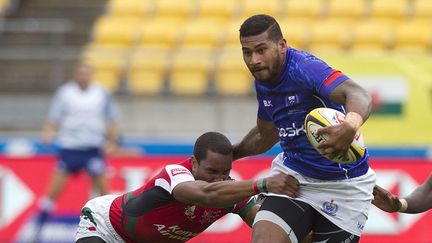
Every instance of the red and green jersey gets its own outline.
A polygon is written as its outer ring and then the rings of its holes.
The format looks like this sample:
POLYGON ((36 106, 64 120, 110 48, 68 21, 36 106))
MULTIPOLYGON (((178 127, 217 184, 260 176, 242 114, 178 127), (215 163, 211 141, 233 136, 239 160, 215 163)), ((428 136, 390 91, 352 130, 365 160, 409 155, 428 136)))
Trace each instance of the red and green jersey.
POLYGON ((248 198, 239 203, 228 208, 209 208, 183 203, 176 201, 172 195, 173 188, 177 185, 182 182, 195 180, 191 172, 192 168, 191 161, 187 160, 179 164, 169 165, 165 166, 157 175, 152 178, 143 186, 134 191, 125 194, 115 199, 111 206, 109 215, 111 223, 116 232, 127 242, 184 242, 192 238, 202 232, 213 223, 223 216, 229 213, 237 213, 243 218, 254 203, 253 198, 248 198))

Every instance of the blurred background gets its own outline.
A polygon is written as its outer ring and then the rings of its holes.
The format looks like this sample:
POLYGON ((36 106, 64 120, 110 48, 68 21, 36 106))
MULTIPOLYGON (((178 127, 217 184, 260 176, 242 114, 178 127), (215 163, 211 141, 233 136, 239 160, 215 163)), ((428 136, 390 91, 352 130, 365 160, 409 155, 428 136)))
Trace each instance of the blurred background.
MULTIPOLYGON (((277 19, 290 46, 309 51, 345 73, 368 90, 373 98, 373 114, 362 128, 366 143, 370 150, 373 166, 378 172, 378 183, 398 194, 405 195, 425 180, 432 170, 432 88, 432 0, 177 0, 78 0, 70 1, 48 0, 0 0, 0 155, 0 242, 25 242, 26 228, 37 200, 44 192, 54 164, 53 149, 41 145, 39 135, 47 114, 54 89, 70 79, 76 62, 84 57, 94 68, 94 79, 114 94, 121 114, 121 128, 124 146, 138 148, 142 154, 138 159, 112 158, 112 188, 123 191, 137 185, 147 177, 132 172, 147 174, 161 166, 152 160, 157 156, 163 163, 190 155, 194 139, 205 131, 213 130, 223 132, 235 143, 255 124, 257 107, 253 89, 252 78, 243 62, 238 35, 239 25, 250 15, 261 13, 270 14, 277 19), (39 177, 30 172, 40 168, 39 177)), ((430 242, 431 234, 424 228, 432 223, 431 214, 409 216, 394 214, 384 214, 373 209, 362 242, 430 242)), ((86 187, 88 182, 84 176, 68 188, 75 199, 71 201, 67 194, 58 203, 58 222, 53 220, 51 227, 44 231, 45 242, 70 242, 80 208, 87 198, 85 193, 74 191, 76 187, 86 187)), ((220 225, 195 242, 248 242, 250 231, 233 219, 225 219, 225 228, 220 225), (233 241, 233 235, 241 237, 233 241)), ((254 170, 264 170, 279 149, 276 147, 260 158, 261 164, 246 160, 254 170)), ((239 171, 240 177, 249 178, 259 174, 239 171)))

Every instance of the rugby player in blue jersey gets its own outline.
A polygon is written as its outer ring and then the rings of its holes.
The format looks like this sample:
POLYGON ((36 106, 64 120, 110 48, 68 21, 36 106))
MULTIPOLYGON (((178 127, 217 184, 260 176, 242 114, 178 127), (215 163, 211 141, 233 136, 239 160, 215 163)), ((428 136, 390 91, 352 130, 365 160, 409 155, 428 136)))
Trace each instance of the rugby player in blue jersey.
POLYGON ((373 196, 372 192, 375 184, 375 172, 369 167, 367 150, 362 159, 350 164, 340 164, 327 159, 311 146, 307 138, 303 124, 305 116, 313 109, 319 107, 329 107, 347 114, 345 122, 340 125, 320 129, 319 134, 327 134, 328 139, 319 146, 320 150, 331 158, 347 151, 357 131, 371 113, 371 98, 366 91, 340 71, 334 69, 318 58, 308 53, 288 46, 275 19, 267 15, 256 15, 248 18, 240 27, 240 40, 245 63, 254 77, 258 103, 257 124, 238 144, 234 145, 234 158, 238 159, 243 157, 260 154, 270 149, 279 141, 283 151, 272 162, 271 173, 283 172, 294 176, 300 183, 300 195, 296 198, 272 194, 267 195, 253 225, 253 242, 299 242, 312 230, 313 242, 358 242, 366 221, 373 196))

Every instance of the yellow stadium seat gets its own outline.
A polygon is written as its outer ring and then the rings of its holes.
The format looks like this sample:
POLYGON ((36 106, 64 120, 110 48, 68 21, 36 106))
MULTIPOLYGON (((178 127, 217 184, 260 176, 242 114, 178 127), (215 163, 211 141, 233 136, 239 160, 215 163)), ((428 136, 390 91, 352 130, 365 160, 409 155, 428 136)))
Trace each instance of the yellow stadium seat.
POLYGON ((218 61, 215 68, 214 83, 217 93, 221 95, 236 95, 234 96, 243 95, 247 95, 251 93, 253 81, 253 78, 246 66, 243 60, 242 53, 240 48, 224 48, 218 57, 218 61))
POLYGON ((140 28, 140 38, 139 45, 144 47, 149 46, 157 46, 161 47, 170 48, 176 46, 179 39, 180 28, 184 22, 180 19, 176 18, 162 18, 157 18, 150 21, 146 21, 140 28))
POLYGON ((370 15, 373 18, 381 18, 398 19, 402 19, 407 16, 409 7, 408 2, 410 0, 372 0, 371 4, 370 15))
POLYGON ((98 20, 94 27, 93 36, 93 42, 99 45, 114 45, 126 47, 130 47, 138 38, 138 27, 141 23, 141 19, 133 17, 103 17, 98 20))
POLYGON ((164 89, 165 75, 167 69, 170 51, 168 49, 160 48, 153 48, 140 48, 132 55, 131 59, 127 73, 127 81, 128 87, 131 92, 135 94, 143 94, 156 95, 161 93, 164 89))
POLYGON ((222 33, 223 31, 223 45, 226 47, 236 47, 240 49, 241 49, 241 47, 239 37, 240 33, 239 31, 241 23, 241 21, 234 21, 224 27, 222 33))
POLYGON ((287 41, 288 45, 298 49, 305 49, 308 45, 310 36, 311 20, 304 18, 286 18, 279 21, 279 24, 283 35, 287 41))
POLYGON ((209 73, 212 67, 213 61, 213 57, 211 52, 205 51, 202 49, 185 48, 175 53, 172 64, 171 72, 169 77, 171 90, 174 95, 202 95, 208 91, 209 77, 209 73))
POLYGON ((326 15, 327 18, 348 18, 357 19, 365 16, 366 10, 366 4, 365 0, 353 0, 349 1, 345 0, 330 0, 328 8, 326 15))
POLYGON ((388 22, 382 21, 367 21, 358 24, 353 27, 353 32, 351 44, 351 50, 353 51, 366 52, 364 51, 379 52, 386 51, 390 48, 392 33, 392 26, 388 22))
POLYGON ((238 1, 236 0, 201 0, 197 2, 198 4, 197 16, 200 18, 217 19, 222 22, 228 21, 232 18, 238 13, 240 5, 238 1))
POLYGON ((117 90, 123 69, 126 58, 125 57, 126 52, 122 49, 114 48, 104 48, 98 47, 93 45, 86 48, 83 54, 82 53, 82 58, 88 62, 92 66, 93 70, 93 79, 98 83, 105 87, 108 91, 113 91, 117 90))
POLYGON ((222 41, 223 36, 222 27, 219 22, 210 21, 205 19, 199 19, 193 22, 189 22, 181 32, 181 47, 187 47, 191 46, 211 49, 216 47, 220 45, 222 41))
POLYGON ((432 18, 432 1, 430 0, 417 0, 415 1, 414 2, 415 5, 414 10, 414 18, 422 19, 425 18, 431 20, 432 18))
POLYGON ((395 38, 394 48, 396 51, 415 52, 419 52, 417 53, 423 52, 429 50, 432 46, 432 34, 431 29, 432 21, 427 22, 425 21, 409 21, 397 26, 395 38))
POLYGON ((283 12, 283 16, 286 17, 296 17, 315 18, 320 17, 323 13, 324 8, 323 1, 321 0, 312 0, 302 1, 294 0, 292 1, 287 1, 286 5, 283 12))
POLYGON ((112 16, 129 17, 134 16, 144 18, 151 16, 152 9, 154 6, 154 0, 110 0, 108 4, 108 14, 112 16))
POLYGON ((244 0, 242 6, 242 14, 243 18, 246 18, 253 15, 260 14, 267 14, 273 16, 277 18, 279 14, 279 10, 282 9, 282 1, 278 0, 268 0, 264 1, 250 0, 244 0))
POLYGON ((170 0, 156 0, 155 3, 155 15, 158 16, 175 17, 184 19, 190 17, 193 13, 194 10, 197 5, 196 0, 180 0, 176 1, 170 0))
POLYGON ((311 36, 309 44, 309 50, 314 53, 319 52, 328 52, 343 51, 347 48, 349 40, 350 35, 349 34, 350 28, 352 28, 352 24, 348 21, 343 21, 339 19, 329 19, 325 21, 317 21, 311 29, 311 36))

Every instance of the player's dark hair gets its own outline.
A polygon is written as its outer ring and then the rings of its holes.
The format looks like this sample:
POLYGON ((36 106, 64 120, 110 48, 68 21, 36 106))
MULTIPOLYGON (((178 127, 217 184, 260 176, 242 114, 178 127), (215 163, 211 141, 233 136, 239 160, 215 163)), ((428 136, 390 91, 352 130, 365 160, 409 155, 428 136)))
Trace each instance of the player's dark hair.
POLYGON ((279 25, 275 19, 271 16, 263 14, 254 15, 246 19, 243 23, 240 28, 240 37, 246 37, 258 35, 263 33, 267 31, 269 39, 276 42, 283 38, 281 29, 279 25))
POLYGON ((226 136, 220 133, 216 132, 208 132, 201 135, 196 141, 194 147, 193 155, 197 160, 199 162, 206 159, 208 150, 219 154, 228 155, 233 151, 231 142, 229 140, 226 136))

